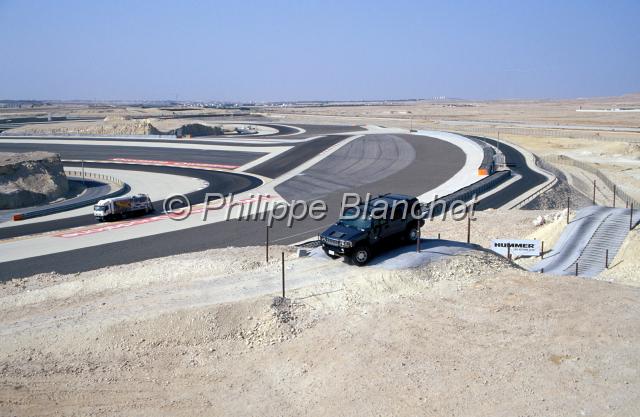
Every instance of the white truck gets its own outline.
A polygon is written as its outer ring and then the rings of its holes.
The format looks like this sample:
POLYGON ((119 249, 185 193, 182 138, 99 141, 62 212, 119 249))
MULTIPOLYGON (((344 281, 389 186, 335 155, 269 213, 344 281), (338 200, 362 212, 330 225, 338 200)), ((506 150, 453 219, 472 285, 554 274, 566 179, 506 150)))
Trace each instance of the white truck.
POLYGON ((94 215, 97 221, 106 221, 136 215, 147 214, 154 211, 154 208, 148 195, 144 194, 137 194, 137 195, 112 198, 101 200, 94 206, 94 215))

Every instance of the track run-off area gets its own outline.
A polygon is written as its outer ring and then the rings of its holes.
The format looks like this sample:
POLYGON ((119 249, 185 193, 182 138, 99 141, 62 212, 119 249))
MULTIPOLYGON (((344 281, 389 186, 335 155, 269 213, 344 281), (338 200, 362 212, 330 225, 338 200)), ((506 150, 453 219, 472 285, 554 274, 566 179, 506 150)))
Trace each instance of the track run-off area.
MULTIPOLYGON (((204 197, 208 193, 233 194, 235 204, 256 213, 267 210, 265 202, 321 199, 328 206, 327 216, 321 220, 306 218, 295 222, 289 227, 286 220, 276 220, 268 233, 273 244, 290 244, 314 237, 338 217, 343 193, 373 194, 399 193, 419 196, 426 203, 436 196, 445 196, 481 180, 478 170, 483 158, 482 148, 472 139, 452 133, 403 130, 373 126, 293 125, 271 125, 278 133, 260 136, 195 138, 186 140, 136 137, 26 137, 0 136, 0 152, 51 151, 59 154, 66 168, 108 172, 110 176, 120 177, 131 186, 130 193, 147 193, 153 198, 156 212, 146 216, 105 223, 95 223, 91 206, 27 220, 0 222, 0 281, 49 272, 73 273, 171 255, 222 247, 263 245, 265 241, 266 220, 238 220, 240 210, 231 210, 228 221, 226 209, 208 210, 206 222, 202 217, 204 197), (164 198, 173 194, 184 194, 193 204, 192 214, 186 220, 176 221, 161 210, 164 198), (256 205, 257 196, 261 196, 262 206, 256 205)), ((486 208, 499 206, 544 182, 545 178, 528 171, 524 159, 516 150, 504 148, 517 163, 518 178, 507 185, 505 194, 496 193, 484 199, 486 208)))

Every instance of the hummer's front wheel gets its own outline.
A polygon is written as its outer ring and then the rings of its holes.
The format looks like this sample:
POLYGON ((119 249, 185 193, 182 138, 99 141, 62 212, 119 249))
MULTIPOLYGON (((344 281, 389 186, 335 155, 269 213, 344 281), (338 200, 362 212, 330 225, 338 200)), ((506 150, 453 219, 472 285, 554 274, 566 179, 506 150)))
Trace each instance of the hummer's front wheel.
POLYGON ((366 264, 369 260, 371 255, 370 249, 366 246, 362 246, 355 249, 351 255, 351 259, 354 264, 358 266, 362 266, 366 264))
POLYGON ((413 225, 409 226, 406 231, 405 234, 406 239, 411 242, 415 242, 418 238, 419 234, 418 233, 417 225, 413 225))

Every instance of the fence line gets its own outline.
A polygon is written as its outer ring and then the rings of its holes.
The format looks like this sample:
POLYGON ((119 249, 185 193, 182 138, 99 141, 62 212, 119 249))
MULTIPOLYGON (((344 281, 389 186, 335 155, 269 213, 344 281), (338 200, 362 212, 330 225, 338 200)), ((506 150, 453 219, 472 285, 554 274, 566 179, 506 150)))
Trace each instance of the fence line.
MULTIPOLYGON (((569 157, 564 155, 552 156, 547 157, 549 162, 561 165, 567 165, 576 167, 594 175, 604 183, 611 191, 613 194, 614 186, 616 191, 616 196, 621 198, 621 201, 625 201, 628 205, 632 203, 636 207, 640 207, 640 203, 628 194, 618 185, 600 170, 587 163, 569 157)), ((583 182, 580 186, 585 187, 586 195, 590 195, 592 189, 583 182)))

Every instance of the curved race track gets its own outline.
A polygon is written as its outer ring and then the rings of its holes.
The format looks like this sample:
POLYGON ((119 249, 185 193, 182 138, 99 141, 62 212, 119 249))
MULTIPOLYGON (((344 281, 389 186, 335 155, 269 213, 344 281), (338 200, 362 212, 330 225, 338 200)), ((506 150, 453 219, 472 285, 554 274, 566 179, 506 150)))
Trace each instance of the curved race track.
POLYGON ((514 174, 519 174, 521 178, 510 184, 499 192, 491 195, 476 204, 476 210, 482 210, 499 208, 515 199, 524 193, 544 183, 548 179, 544 176, 528 167, 525 157, 513 147, 493 139, 476 136, 468 136, 486 142, 493 146, 499 147, 500 151, 505 155, 506 162, 514 174))
MULTIPOLYGON (((224 194, 239 193, 252 189, 263 183, 253 176, 234 173, 187 168, 168 167, 128 164, 92 163, 85 163, 86 168, 96 168, 141 171, 187 176, 205 181, 210 184, 205 188, 185 194, 193 204, 201 203, 204 199, 206 193, 220 193, 224 194)), ((64 229, 96 224, 93 214, 85 215, 27 224, 0 228, 0 240, 23 236, 44 233, 64 229)), ((154 207, 159 210, 162 206, 163 200, 153 201, 154 207)), ((79 166, 79 164, 65 163, 65 166, 79 166)))
MULTIPOLYGON (((360 178, 356 181, 340 181, 340 187, 325 187, 323 199, 329 208, 328 216, 322 220, 307 219, 296 223, 289 229, 284 221, 276 222, 270 232, 271 243, 284 244, 293 243, 315 235, 322 229, 334 222, 339 210, 343 192, 355 192, 361 195, 368 193, 377 194, 389 192, 419 195, 440 185, 457 173, 465 163, 466 155, 457 147, 447 142, 423 136, 378 134, 363 136, 352 141, 350 147, 339 153, 332 160, 322 161, 307 169, 311 174, 316 175, 325 167, 334 166, 337 159, 358 149, 365 151, 361 157, 351 154, 353 158, 368 166, 372 175, 360 178), (397 147, 402 158, 394 163, 384 159, 385 153, 366 154, 367 144, 397 147), (380 167, 382 174, 376 174, 376 166, 380 167), (362 161, 363 155, 368 155, 369 161, 362 161)), ((0 274, 0 280, 46 272, 71 273, 138 261, 157 257, 221 247, 259 245, 264 244, 265 222, 230 220, 158 234, 29 258, 3 262, 0 274)), ((254 173, 271 174, 273 178, 285 173, 347 137, 335 135, 301 144, 254 168, 254 173)), ((337 179, 349 173, 334 171, 337 179)), ((342 167, 349 166, 343 160, 342 167)))

